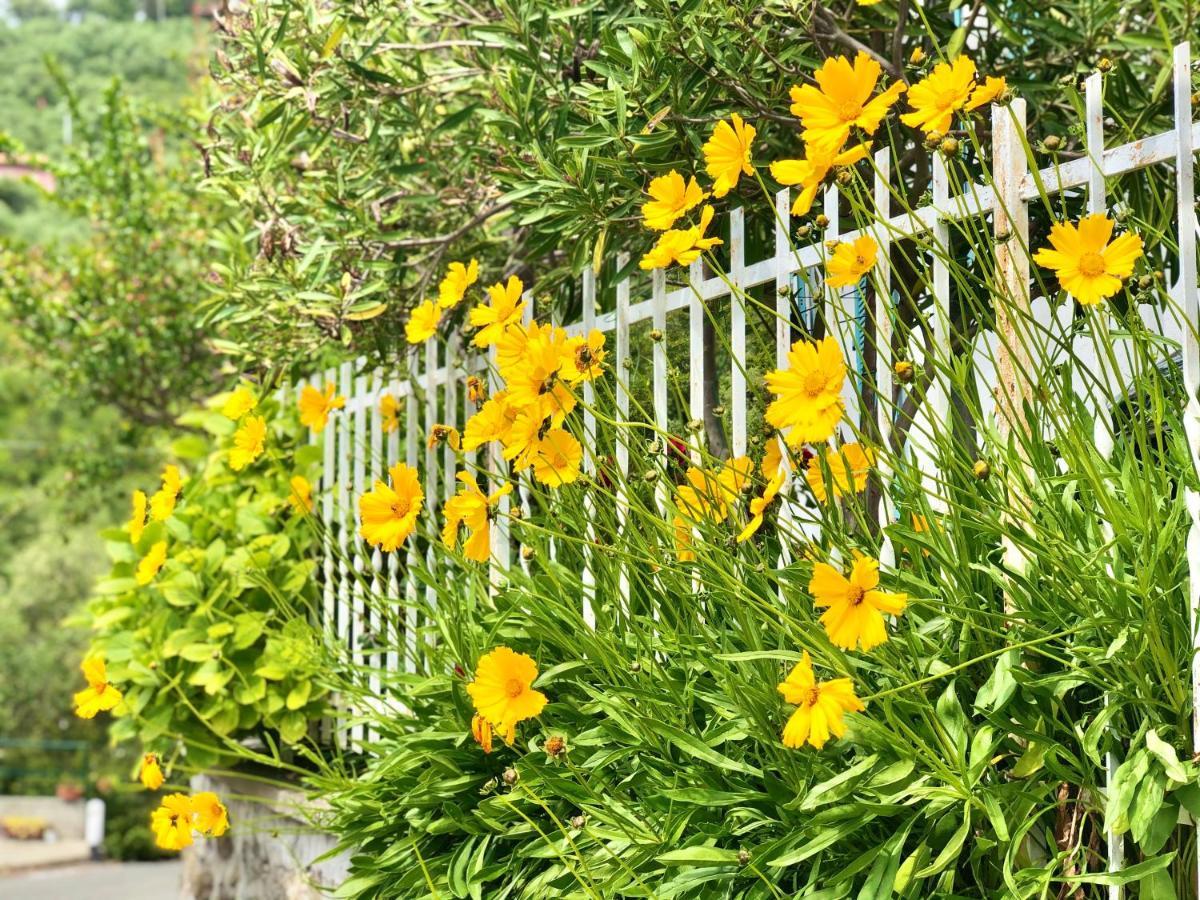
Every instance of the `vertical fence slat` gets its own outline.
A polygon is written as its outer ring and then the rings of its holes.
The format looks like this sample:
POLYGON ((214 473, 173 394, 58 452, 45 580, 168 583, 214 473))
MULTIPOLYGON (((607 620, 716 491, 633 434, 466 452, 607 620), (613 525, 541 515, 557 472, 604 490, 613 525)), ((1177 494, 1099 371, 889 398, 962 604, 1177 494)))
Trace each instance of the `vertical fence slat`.
MULTIPOLYGON (((399 672, 402 651, 404 605, 396 607, 389 603, 388 608, 389 612, 381 625, 380 637, 386 640, 387 652, 385 660, 386 672, 399 672), (386 633, 382 629, 393 624, 393 614, 391 610, 395 610, 395 628, 389 627, 386 633)), ((388 597, 398 599, 401 595, 401 566, 399 554, 389 554, 384 562, 387 575, 388 597)), ((400 428, 398 427, 386 436, 386 450, 375 471, 377 476, 387 471, 388 467, 398 461, 400 456, 400 428)), ((398 383, 394 381, 389 384, 387 389, 399 404, 401 395, 398 383)), ((397 408, 398 418, 401 411, 397 408)))
MULTIPOLYGON (((419 562, 415 539, 407 542, 405 584, 406 604, 404 622, 404 672, 415 672, 417 648, 416 636, 419 617, 417 608, 418 584, 416 572, 419 562)), ((419 373, 419 356, 415 349, 408 354, 408 376, 406 381, 405 456, 406 465, 415 469, 419 463, 418 440, 419 402, 417 392, 419 373)))
MULTIPOLYGON (((1087 208, 1089 213, 1103 213, 1106 209, 1106 188, 1102 165, 1104 149, 1102 85, 1102 74, 1096 71, 1085 81, 1085 126, 1087 155, 1091 163, 1089 170, 1087 208)), ((1106 458, 1111 455, 1114 443, 1111 424, 1104 412, 1111 407, 1113 398, 1107 389, 1097 406, 1093 431, 1093 443, 1099 453, 1106 458)), ((1107 869, 1111 872, 1120 871, 1124 866, 1124 838, 1115 832, 1110 823, 1106 823, 1107 869)), ((1115 753, 1109 749, 1105 756, 1105 787, 1107 792, 1114 779, 1118 761, 1115 753)), ((1106 544, 1111 544, 1113 533, 1111 524, 1103 519, 1100 524, 1102 537, 1106 544)), ((1110 900, 1119 900, 1125 895, 1121 885, 1110 885, 1107 892, 1110 900)), ((1108 314, 1104 306, 1093 311, 1097 319, 1108 314)), ((1111 578, 1115 572, 1109 561, 1105 569, 1111 578)))
MULTIPOLYGON (((581 574, 582 592, 582 616, 588 627, 594 628, 596 623, 594 604, 596 598, 595 557, 594 547, 595 535, 595 477, 597 470, 597 451, 595 405, 595 391, 592 383, 588 381, 583 383, 583 428, 584 434, 583 469, 590 482, 584 492, 585 526, 585 545, 583 554, 584 566, 581 574)), ((582 339, 587 340, 595 324, 596 287, 594 270, 589 266, 582 274, 582 339)))
MULTIPOLYGON (((424 396, 424 429, 423 433, 425 444, 424 462, 425 484, 425 504, 426 514, 436 508, 439 482, 438 450, 429 440, 438 421, 438 341, 435 337, 427 340, 425 347, 424 396)), ((437 593, 434 583, 438 561, 434 538, 431 534, 426 550, 426 568, 430 578, 425 587, 425 609, 432 610, 437 604, 437 593)))
MULTIPOLYGON (((935 354, 942 352, 949 353, 950 341, 949 287, 950 275, 948 259, 950 252, 950 231, 946 216, 949 210, 949 177, 945 159, 939 152, 933 155, 933 200, 935 219, 931 231, 934 254, 932 262, 933 336, 932 344, 935 354)), ((948 371, 949 359, 943 360, 929 359, 924 362, 934 374, 934 381, 930 386, 930 399, 926 402, 929 408, 931 436, 933 440, 948 433, 951 383, 948 371)), ((944 482, 939 469, 935 464, 924 481, 929 506, 939 517, 947 511, 944 482)), ((931 462, 936 459, 936 447, 930 446, 931 462)))
MULTIPOLYGON (((351 473, 352 480, 351 521, 355 522, 357 500, 365 491, 368 412, 365 400, 368 390, 368 379, 364 373, 353 379, 353 394, 347 394, 347 408, 344 414, 351 419, 351 435, 350 447, 352 460, 351 473)), ((366 628, 366 600, 364 583, 368 562, 364 555, 364 545, 354 529, 351 536, 353 579, 351 587, 352 600, 351 609, 351 636, 352 662, 359 667, 365 664, 364 640, 366 628)), ((364 708, 356 708, 353 712, 359 720, 351 728, 351 744, 360 749, 366 732, 363 723, 364 708)))
MULTIPOLYGON (((878 261, 874 275, 876 290, 873 321, 875 355, 874 378, 876 424, 880 449, 890 447, 893 417, 893 392, 892 341, 893 332, 891 282, 891 238, 886 226, 878 225, 872 232, 879 249, 878 261)), ((880 491, 877 515, 881 533, 880 562, 887 569, 894 565, 894 551, 889 533, 884 526, 891 522, 890 482, 891 474, 888 453, 880 453, 877 465, 880 491)), ((875 152, 873 190, 876 219, 882 223, 890 218, 890 186, 891 160, 889 150, 885 148, 875 152)))
MULTIPOLYGON (((334 415, 337 442, 336 461, 337 508, 338 512, 337 543, 339 557, 336 623, 339 645, 347 650, 353 661, 353 642, 351 592, 353 582, 350 555, 355 532, 353 524, 356 518, 352 505, 356 498, 351 498, 351 466, 354 453, 352 419, 348 409, 334 415)), ((346 398, 353 395, 353 363, 345 362, 340 367, 337 392, 346 398)))
MULTIPOLYGON (((788 356, 792 341, 792 322, 794 303, 792 288, 794 257, 791 247, 790 231, 791 227, 790 189, 784 188, 775 195, 775 209, 776 215, 774 248, 776 322, 775 327, 775 363, 777 368, 782 370, 788 368, 788 356)), ((778 515, 781 533, 789 534, 793 524, 794 513, 789 496, 792 492, 790 484, 780 492, 778 515)), ((788 540, 780 540, 780 567, 786 567, 792 561, 788 540)), ((781 433, 775 438, 780 446, 782 465, 790 469, 789 456, 784 438, 781 433)), ((782 584, 779 588, 779 599, 783 601, 782 584)), ((789 471, 789 484, 792 480, 792 475, 789 471)))
MULTIPOLYGON (((666 277, 664 269, 654 269, 652 275, 652 329, 659 339, 652 342, 652 356, 653 370, 652 399, 655 425, 663 459, 669 459, 670 449, 667 441, 669 420, 668 413, 666 325, 666 277)), ((660 479, 656 485, 655 495, 660 511, 665 514, 667 507, 667 488, 666 479, 660 479)))
POLYGON ((699 295, 703 281, 704 263, 699 259, 690 265, 688 273, 690 292, 688 307, 689 311, 689 351, 688 355, 689 389, 689 428, 692 432, 689 442, 693 464, 700 465, 701 461, 700 449, 706 445, 704 424, 705 414, 704 389, 705 385, 704 318, 706 314, 705 304, 699 295))
MULTIPOLYGON (((385 590, 384 583, 384 562, 382 553, 377 547, 370 550, 370 566, 371 570, 370 589, 373 596, 368 611, 367 629, 369 634, 368 661, 370 672, 368 685, 371 696, 378 698, 381 693, 381 681, 379 671, 383 663, 380 649, 384 644, 381 604, 385 590)), ((375 369, 370 378, 369 431, 370 449, 363 489, 370 488, 372 475, 383 462, 383 431, 379 402, 384 391, 382 370, 375 369)), ((378 731, 372 726, 367 729, 366 740, 374 744, 378 739, 378 731)))
POLYGON ((741 294, 745 279, 744 211, 742 206, 730 211, 730 282, 733 286, 730 296, 731 362, 730 402, 731 410, 732 452, 734 457, 744 456, 747 451, 746 341, 745 302, 741 294))
MULTIPOLYGON (((336 634, 336 600, 337 590, 335 541, 336 521, 335 514, 337 498, 336 461, 336 430, 326 429, 319 439, 323 441, 323 459, 320 483, 321 487, 321 509, 323 544, 323 555, 322 566, 323 632, 330 637, 336 634)), ((326 384, 335 382, 336 370, 330 369, 313 381, 316 390, 323 390, 326 384)), ((332 720, 327 718, 322 727, 323 740, 333 741, 332 720)), ((310 430, 310 436, 316 438, 316 433, 310 430)))
MULTIPOLYGON (((618 422, 629 421, 630 401, 629 376, 630 344, 630 281, 627 275, 616 286, 615 335, 615 396, 618 422)), ((617 534, 623 533, 628 517, 628 484, 630 449, 625 428, 617 428, 615 433, 616 489, 616 506, 617 534)), ((630 587, 627 566, 623 558, 618 560, 618 595, 616 608, 627 615, 629 610, 629 599, 630 587)), ((617 260, 618 271, 623 271, 628 263, 628 256, 622 253, 617 260)))
MULTIPOLYGON (((1197 297, 1196 222, 1192 120, 1190 43, 1181 43, 1174 50, 1174 103, 1176 159, 1177 229, 1179 244, 1179 279, 1174 298, 1183 311, 1183 371, 1187 410, 1184 420, 1194 465, 1200 470, 1200 374, 1200 343, 1197 338, 1197 330, 1200 326, 1200 304, 1197 297)), ((1194 648, 1200 648, 1200 493, 1188 490, 1186 500, 1191 519, 1187 545, 1188 561, 1190 624, 1194 648)), ((1191 673, 1193 712, 1193 750, 1200 753, 1200 652, 1192 654, 1191 673)), ((1198 839, 1195 866, 1197 877, 1196 889, 1200 892, 1200 839, 1198 839)))

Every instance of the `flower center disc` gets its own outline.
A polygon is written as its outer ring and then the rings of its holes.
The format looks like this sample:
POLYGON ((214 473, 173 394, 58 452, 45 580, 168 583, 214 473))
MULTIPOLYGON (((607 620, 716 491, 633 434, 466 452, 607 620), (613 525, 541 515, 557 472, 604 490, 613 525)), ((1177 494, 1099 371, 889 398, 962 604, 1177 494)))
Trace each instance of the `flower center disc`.
POLYGON ((506 694, 511 698, 515 698, 521 695, 524 691, 524 687, 521 681, 515 678, 512 678, 507 681, 505 688, 506 694))
POLYGON ((1098 253, 1090 252, 1082 255, 1079 260, 1078 264, 1078 268, 1081 274, 1087 277, 1096 277, 1104 274, 1106 270, 1104 258, 1098 253))
POLYGON ((806 699, 806 706, 813 707, 818 703, 820 695, 819 687, 813 687, 808 689, 806 699))
POLYGON ((862 603, 865 593, 864 589, 860 586, 856 585, 852 585, 848 590, 847 595, 847 600, 851 605, 856 606, 862 603))
POLYGON ((826 383, 826 379, 822 373, 817 371, 813 371, 806 376, 804 382, 804 391, 811 397, 819 396, 824 390, 826 383))
POLYGON ((391 508, 394 515, 398 518, 402 518, 409 514, 410 508, 410 504, 408 500, 403 498, 399 498, 391 504, 391 508))
POLYGON ((839 108, 839 117, 844 121, 850 122, 858 118, 863 113, 863 108, 861 104, 851 103, 844 103, 839 108))

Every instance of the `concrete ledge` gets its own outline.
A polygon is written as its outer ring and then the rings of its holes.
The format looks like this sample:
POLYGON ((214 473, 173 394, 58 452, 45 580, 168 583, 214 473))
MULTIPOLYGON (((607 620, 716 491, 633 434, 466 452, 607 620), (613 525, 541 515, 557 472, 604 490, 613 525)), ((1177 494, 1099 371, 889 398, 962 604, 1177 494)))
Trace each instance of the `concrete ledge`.
POLYGON ((29 869, 35 869, 73 864, 89 860, 90 850, 86 842, 80 838, 54 842, 36 841, 20 841, 0 838, 0 874, 6 874, 29 869))
POLYGON ((315 811, 303 794, 269 787, 247 779, 225 776, 198 776, 192 779, 192 792, 213 791, 221 797, 229 811, 231 826, 229 833, 218 839, 199 840, 184 852, 181 900, 318 900, 348 877, 350 857, 346 853, 319 863, 314 862, 337 844, 334 836, 320 832, 309 822, 315 811))

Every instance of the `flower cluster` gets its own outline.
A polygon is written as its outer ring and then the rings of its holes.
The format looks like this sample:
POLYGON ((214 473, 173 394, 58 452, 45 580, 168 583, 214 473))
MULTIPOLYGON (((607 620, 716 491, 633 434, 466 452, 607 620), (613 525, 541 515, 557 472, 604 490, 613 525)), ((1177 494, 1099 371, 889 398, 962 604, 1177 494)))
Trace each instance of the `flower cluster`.
POLYGON ((178 851, 192 845, 196 834, 210 838, 220 837, 226 833, 229 827, 228 811, 217 795, 211 792, 201 792, 191 796, 178 793, 165 796, 161 804, 151 815, 151 827, 158 847, 165 850, 178 851))

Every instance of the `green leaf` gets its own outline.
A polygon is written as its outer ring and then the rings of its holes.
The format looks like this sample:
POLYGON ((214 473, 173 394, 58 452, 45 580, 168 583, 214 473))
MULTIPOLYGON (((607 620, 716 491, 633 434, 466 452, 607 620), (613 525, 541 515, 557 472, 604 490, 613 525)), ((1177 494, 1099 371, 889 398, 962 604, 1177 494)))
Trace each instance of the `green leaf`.
POLYGON ((732 759, 717 752, 696 738, 661 722, 643 719, 643 725, 669 741, 679 749, 689 755, 702 760, 727 771, 736 771, 755 776, 761 776, 760 770, 746 763, 732 759))
POLYGON ((288 693, 285 704, 288 710, 298 710, 307 704, 311 691, 311 682, 306 680, 295 684, 288 693))
POLYGON ((1168 778, 1179 783, 1185 783, 1189 781, 1188 774, 1179 761, 1176 749, 1159 738, 1155 729, 1151 728, 1146 733, 1146 747, 1161 763, 1168 778))
POLYGON ((657 862, 670 866, 697 865, 737 865, 738 851, 709 847, 692 847, 672 851, 659 855, 655 858, 657 862))

